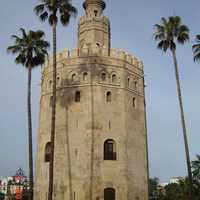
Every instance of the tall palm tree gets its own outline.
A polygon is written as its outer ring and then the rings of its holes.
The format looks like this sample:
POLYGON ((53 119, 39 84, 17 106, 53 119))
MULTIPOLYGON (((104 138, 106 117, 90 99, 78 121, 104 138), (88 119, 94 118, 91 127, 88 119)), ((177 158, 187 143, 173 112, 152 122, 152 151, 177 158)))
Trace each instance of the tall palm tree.
POLYGON ((189 41, 189 28, 185 25, 182 22, 181 18, 178 16, 171 16, 166 19, 165 17, 161 18, 161 24, 155 24, 155 29, 154 38, 156 42, 157 40, 157 47, 165 52, 169 49, 172 53, 175 70, 178 97, 181 115, 181 119, 183 132, 184 141, 186 157, 188 173, 188 176, 190 184, 190 199, 192 199, 192 176, 190 159, 188 143, 187 136, 186 125, 185 121, 183 105, 182 98, 180 81, 179 74, 179 70, 176 55, 176 43, 183 44, 188 41, 189 41))
POLYGON ((194 161, 192 161, 193 175, 194 179, 198 180, 199 184, 200 182, 200 155, 197 155, 197 159, 194 161))
POLYGON ((200 61, 200 35, 196 35, 195 42, 195 43, 192 48, 193 48, 194 61, 200 61))
POLYGON ((53 94, 52 103, 51 134, 51 157, 49 167, 49 183, 48 200, 52 200, 53 188, 53 178, 54 170, 53 172, 54 154, 55 133, 56 109, 56 79, 57 75, 56 66, 56 34, 57 24, 59 20, 59 19, 63 26, 67 26, 69 23, 71 16, 75 16, 77 13, 77 9, 71 4, 71 0, 40 0, 41 3, 34 8, 36 15, 38 15, 41 21, 46 21, 47 19, 51 27, 52 25, 53 41, 53 94))
POLYGON ((31 79, 32 69, 35 67, 43 64, 45 60, 45 56, 48 55, 47 50, 50 44, 46 41, 44 39, 45 34, 41 30, 35 31, 30 30, 28 33, 22 28, 20 29, 21 35, 21 37, 16 35, 12 35, 11 38, 15 40, 13 45, 8 47, 7 50, 9 53, 16 54, 16 56, 15 60, 16 64, 20 64, 26 67, 28 71, 28 78, 27 99, 28 121, 28 134, 29 156, 29 170, 30 190, 30 199, 32 200, 33 198, 33 163, 32 142, 32 129, 31 108, 31 79))

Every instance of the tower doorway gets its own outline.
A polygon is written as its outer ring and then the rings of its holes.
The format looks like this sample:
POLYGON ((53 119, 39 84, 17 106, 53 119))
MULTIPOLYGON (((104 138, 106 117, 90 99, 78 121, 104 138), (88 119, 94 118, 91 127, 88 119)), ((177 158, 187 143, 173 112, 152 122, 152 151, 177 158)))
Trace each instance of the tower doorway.
POLYGON ((115 200, 115 189, 111 188, 105 188, 104 191, 104 200, 115 200))

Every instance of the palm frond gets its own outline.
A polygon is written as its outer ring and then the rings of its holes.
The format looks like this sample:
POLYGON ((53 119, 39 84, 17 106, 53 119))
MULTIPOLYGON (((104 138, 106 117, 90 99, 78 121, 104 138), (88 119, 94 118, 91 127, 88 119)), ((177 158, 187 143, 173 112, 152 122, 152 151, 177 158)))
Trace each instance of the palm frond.
POLYGON ((183 44, 189 41, 189 35, 186 33, 181 33, 183 34, 179 34, 177 38, 178 43, 183 44))
POLYGON ((61 0, 57 1, 45 0, 40 0, 42 3, 36 6, 34 10, 36 14, 37 15, 39 16, 41 21, 46 21, 48 18, 48 21, 51 26, 55 23, 57 24, 59 18, 61 23, 66 26, 69 23, 71 16, 76 16, 77 12, 77 9, 72 5, 70 0, 61 0), (61 16, 58 16, 58 12, 59 10, 59 15, 61 16))
POLYGON ((63 26, 67 26, 68 25, 70 20, 70 16, 69 13, 64 14, 66 13, 62 13, 60 16, 60 22, 61 22, 63 26))
POLYGON ((161 19, 161 25, 162 23, 165 27, 167 24, 167 19, 163 17, 161 19))
POLYGON ((60 15, 60 19, 61 23, 65 26, 68 25, 68 24, 72 15, 73 16, 75 17, 77 13, 77 9, 73 6, 72 5, 69 1, 63 1, 61 5, 60 6, 59 11, 60 15))
POLYGON ((183 44, 188 41, 189 41, 189 29, 186 25, 182 24, 182 21, 180 17, 178 16, 170 16, 167 18, 162 17, 161 19, 161 23, 159 24, 155 24, 154 26, 155 30, 154 34, 154 38, 158 43, 158 48, 166 52, 168 48, 172 50, 176 49, 176 45, 175 41, 176 41, 181 44, 183 44))
POLYGON ((200 35, 197 35, 195 39, 195 41, 196 43, 192 46, 193 54, 194 61, 200 61, 200 35))
POLYGON ((33 31, 31 30, 28 32, 21 28, 20 31, 22 32, 22 36, 20 37, 15 35, 14 34, 12 38, 14 39, 14 44, 8 47, 7 49, 8 53, 16 54, 15 62, 18 64, 21 64, 27 67, 31 65, 33 67, 39 65, 39 64, 42 65, 44 61, 45 57, 48 53, 47 52, 48 46, 49 48, 49 44, 48 42, 44 40, 44 32, 40 30, 36 31, 33 31))
POLYGON ((200 43, 200 35, 196 35, 195 42, 200 43))
POLYGON ((48 17, 48 11, 47 13, 46 11, 42 13, 39 17, 42 22, 46 21, 48 17))
POLYGON ((20 28, 19 30, 20 30, 24 39, 28 38, 27 37, 27 34, 24 28, 20 28))
POLYGON ((158 41, 165 39, 165 34, 162 32, 156 32, 154 35, 155 40, 158 41))
POLYGON ((163 50, 165 53, 167 50, 170 46, 169 42, 166 40, 162 40, 158 43, 157 47, 159 47, 157 48, 163 50))
POLYGON ((194 53, 194 61, 200 61, 200 53, 196 53, 195 55, 194 53))
POLYGON ((7 48, 7 52, 10 53, 14 54, 21 51, 22 49, 22 47, 20 45, 16 44, 17 45, 12 45, 7 48))
POLYGON ((42 38, 46 35, 45 34, 42 30, 39 30, 35 31, 35 33, 38 38, 42 38))
POLYGON ((19 36, 15 35, 11 35, 11 39, 20 40, 21 38, 19 36))
POLYGON ((15 59, 15 63, 17 64, 21 64, 25 66, 26 67, 27 67, 26 63, 27 61, 26 56, 23 54, 19 54, 15 59))
POLYGON ((189 41, 189 28, 185 25, 181 25, 178 27, 177 34, 177 39, 178 43, 183 44, 188 41, 189 41))
POLYGON ((45 12, 45 4, 41 4, 37 5, 34 9, 34 11, 36 15, 40 15, 45 12))

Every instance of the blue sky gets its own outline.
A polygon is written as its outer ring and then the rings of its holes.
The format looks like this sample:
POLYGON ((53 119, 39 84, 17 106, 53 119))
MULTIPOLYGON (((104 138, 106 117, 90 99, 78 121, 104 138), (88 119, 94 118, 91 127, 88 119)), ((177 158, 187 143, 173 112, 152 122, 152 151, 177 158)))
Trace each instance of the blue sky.
MULTIPOLYGON (((148 127, 150 169, 150 175, 160 177, 162 181, 166 181, 173 176, 184 176, 186 172, 185 157, 179 111, 174 74, 174 68, 170 51, 166 54, 156 49, 156 45, 152 37, 154 24, 159 23, 162 16, 178 15, 182 17, 184 23, 188 25, 190 29, 191 37, 190 43, 177 48, 177 55, 180 68, 180 74, 185 110, 189 141, 191 153, 191 158, 194 159, 196 154, 200 152, 200 135, 199 131, 200 127, 200 121, 198 115, 200 115, 200 94, 199 86, 200 64, 193 62, 191 47, 194 40, 194 36, 200 32, 200 25, 199 21, 200 17, 199 9, 200 3, 198 0, 192 0, 188 1, 184 0, 156 0, 152 1, 140 0, 128 0, 124 1, 114 0, 106 0, 107 6, 104 14, 110 17, 112 36, 112 47, 123 49, 135 55, 144 61, 145 68, 146 92, 148 127)), ((17 33, 19 28, 23 27, 27 29, 41 29, 45 31, 47 40, 51 41, 51 30, 47 23, 41 23, 33 12, 33 7, 39 1, 23 0, 18 1, 9 0, 1 2, 0 13, 0 25, 1 29, 0 34, 0 100, 0 176, 12 175, 15 171, 17 167, 22 167, 27 171, 27 123, 26 100, 27 73, 25 69, 19 65, 15 65, 13 56, 7 55, 6 50, 7 46, 11 44, 10 35, 17 33)), ((60 51, 65 48, 71 49, 76 47, 77 35, 77 22, 79 17, 83 15, 82 0, 73 0, 74 5, 78 8, 79 14, 76 19, 72 19, 70 25, 66 28, 58 27, 58 50, 60 51)), ((40 95, 40 82, 41 72, 40 68, 33 70, 33 84, 32 91, 33 101, 34 149, 36 145, 36 136, 38 124, 39 99, 40 95)))

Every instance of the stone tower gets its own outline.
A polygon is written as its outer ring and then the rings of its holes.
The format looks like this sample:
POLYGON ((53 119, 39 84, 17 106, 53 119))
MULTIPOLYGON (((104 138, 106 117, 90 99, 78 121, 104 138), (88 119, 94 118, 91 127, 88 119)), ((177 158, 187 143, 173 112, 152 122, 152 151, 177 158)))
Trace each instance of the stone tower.
MULTIPOLYGON (((145 121, 144 78, 142 63, 135 57, 120 50, 110 48, 110 26, 109 19, 103 15, 103 11, 107 5, 101 0, 87 0, 82 4, 86 14, 80 18, 78 26, 78 48, 71 51, 65 50, 57 55, 57 104, 55 150, 54 177, 54 200, 148 200, 148 185, 147 139, 145 121)), ((52 61, 51 59, 46 62, 43 70, 42 79, 40 107, 40 117, 38 137, 36 168, 35 200, 47 200, 48 188, 48 178, 49 157, 51 150, 50 139, 50 135, 52 88, 52 61)))

